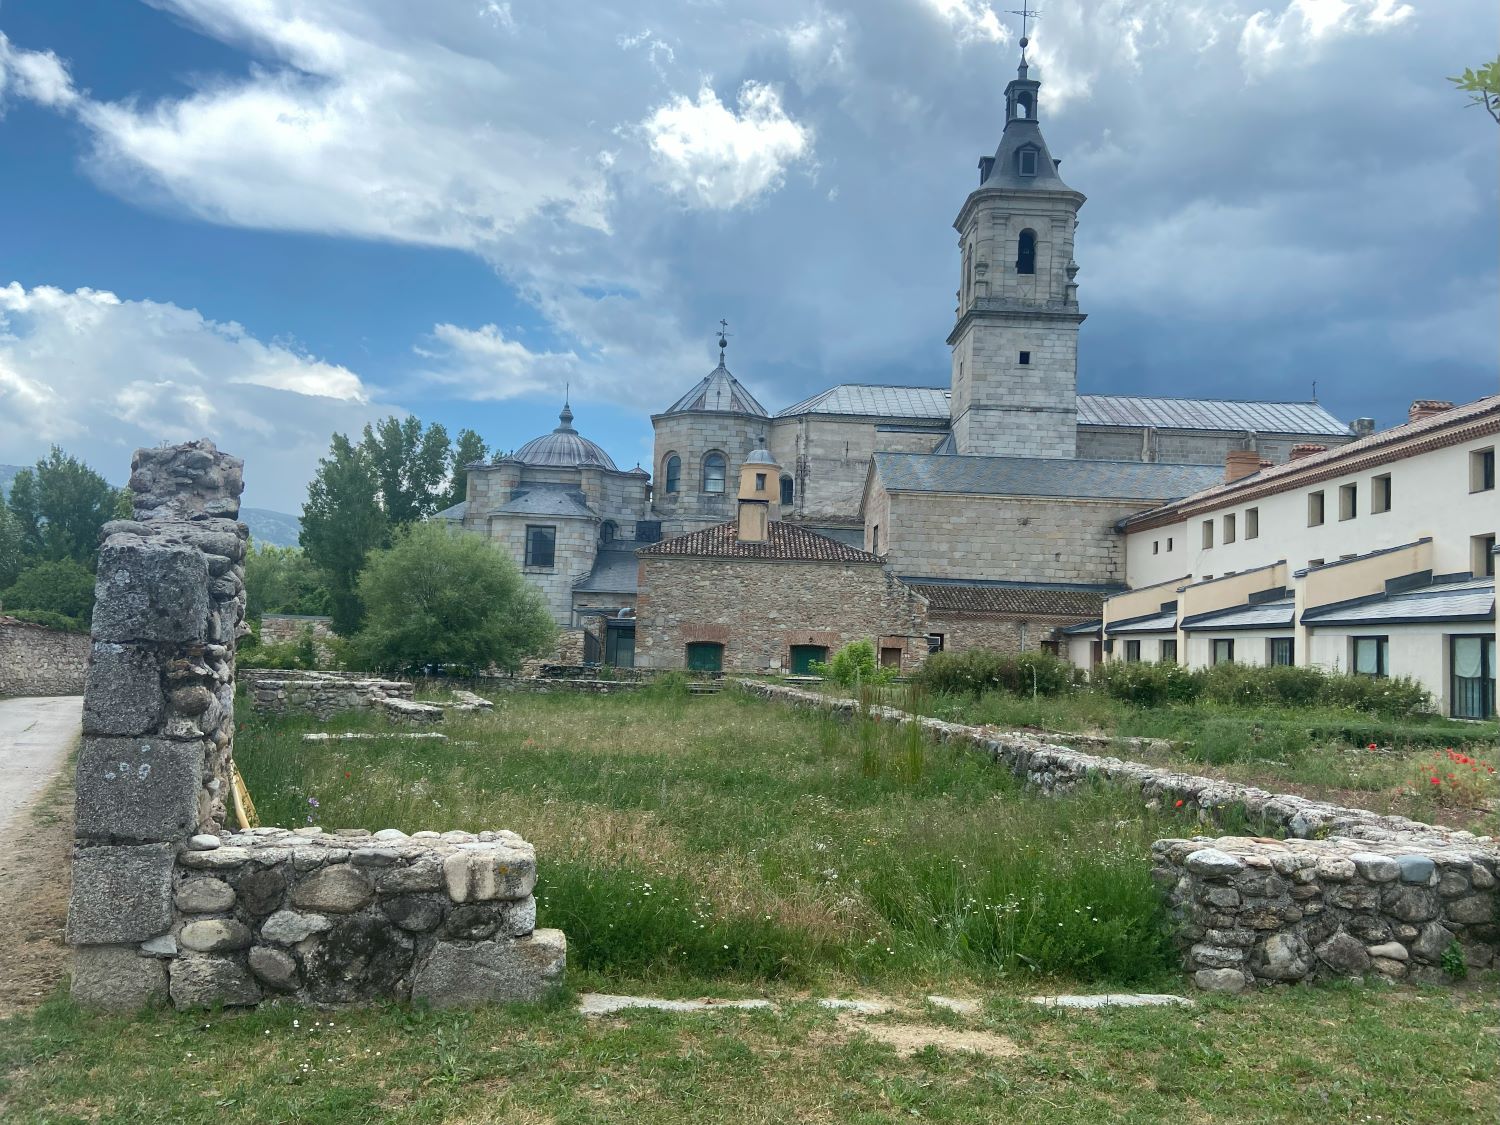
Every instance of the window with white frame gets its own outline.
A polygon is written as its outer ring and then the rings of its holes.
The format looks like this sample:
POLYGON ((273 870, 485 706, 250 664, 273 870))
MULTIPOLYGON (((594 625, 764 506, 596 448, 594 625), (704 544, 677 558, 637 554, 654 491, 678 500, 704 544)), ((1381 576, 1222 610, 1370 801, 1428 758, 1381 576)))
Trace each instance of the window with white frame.
POLYGON ((1350 667, 1354 674, 1375 677, 1384 677, 1388 675, 1389 637, 1385 636, 1364 636, 1351 638, 1351 658, 1350 667))

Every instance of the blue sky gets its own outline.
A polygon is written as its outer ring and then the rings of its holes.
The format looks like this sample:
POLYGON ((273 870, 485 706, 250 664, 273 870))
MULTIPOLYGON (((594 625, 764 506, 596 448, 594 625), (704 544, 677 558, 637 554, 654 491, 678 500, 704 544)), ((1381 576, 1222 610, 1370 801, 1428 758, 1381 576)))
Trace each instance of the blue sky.
MULTIPOLYGON (((1000 132, 1001 92, 1016 63, 1013 18, 982 0, 581 5, 463 0, 413 5, 396 0, 0 0, 0 462, 29 462, 55 440, 120 479, 136 446, 206 434, 247 460, 247 503, 294 512, 328 436, 397 410, 480 431, 493 448, 511 448, 554 424, 563 385, 571 382, 578 426, 625 466, 650 457, 649 417, 714 365, 713 325, 731 320, 730 366, 772 410, 834 381, 944 383, 958 262, 951 222, 1000 132)), ((1497 12, 1481 0, 1334 0, 1095 3, 1055 0, 1033 35, 1043 128, 1070 184, 1089 195, 1079 233, 1082 390, 1305 399, 1313 392, 1338 415, 1398 422, 1412 397, 1468 399, 1497 390, 1497 132, 1445 82, 1496 42, 1497 12)))

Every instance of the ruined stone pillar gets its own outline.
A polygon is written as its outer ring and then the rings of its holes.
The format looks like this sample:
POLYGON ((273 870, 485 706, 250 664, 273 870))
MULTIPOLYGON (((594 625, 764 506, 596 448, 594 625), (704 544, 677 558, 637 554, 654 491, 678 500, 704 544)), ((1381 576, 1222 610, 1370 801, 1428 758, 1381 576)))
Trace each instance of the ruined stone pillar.
POLYGON ((107 522, 100 554, 83 717, 83 745, 77 766, 75 849, 66 939, 75 947, 73 996, 88 1006, 133 1009, 167 994, 165 959, 174 955, 173 869, 177 851, 195 835, 218 833, 226 824, 232 766, 235 641, 244 628, 244 562, 249 534, 237 518, 243 485, 242 462, 201 441, 136 452, 132 464, 134 519, 107 522))

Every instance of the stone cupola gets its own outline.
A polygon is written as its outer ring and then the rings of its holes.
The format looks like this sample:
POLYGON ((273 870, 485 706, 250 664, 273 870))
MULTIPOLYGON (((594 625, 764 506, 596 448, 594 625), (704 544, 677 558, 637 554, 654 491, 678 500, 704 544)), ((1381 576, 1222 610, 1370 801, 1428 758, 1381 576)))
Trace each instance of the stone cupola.
POLYGON ((767 448, 762 447, 749 452, 741 468, 738 497, 737 538, 742 542, 768 542, 770 535, 770 524, 780 518, 779 506, 780 468, 767 448))

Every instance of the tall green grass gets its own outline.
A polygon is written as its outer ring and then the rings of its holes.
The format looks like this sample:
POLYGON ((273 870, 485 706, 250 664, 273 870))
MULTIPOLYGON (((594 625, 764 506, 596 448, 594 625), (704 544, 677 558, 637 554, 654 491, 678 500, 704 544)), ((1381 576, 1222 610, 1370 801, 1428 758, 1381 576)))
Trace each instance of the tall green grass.
MULTIPOLYGON (((697 698, 669 690, 628 697, 532 696, 503 698, 494 714, 448 722, 448 743, 397 740, 303 743, 311 719, 247 719, 235 752, 265 823, 386 828, 512 828, 539 846, 539 918, 568 932, 573 965, 630 976, 873 980, 1032 973, 1122 983, 1150 980, 1172 965, 1159 899, 1149 880, 1150 841, 1194 830, 1190 822, 1143 810, 1136 799, 1106 789, 1054 800, 1023 794, 1012 775, 969 750, 931 743, 917 728, 856 716, 853 722, 771 706, 733 693, 697 698)), ((383 731, 379 720, 347 715, 327 728, 383 731)))

